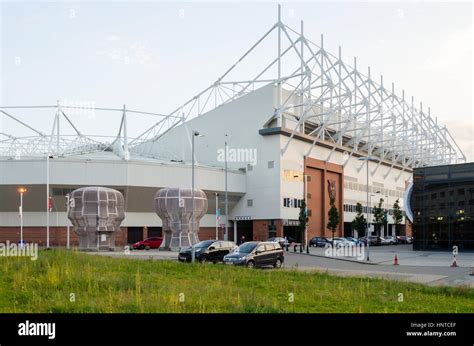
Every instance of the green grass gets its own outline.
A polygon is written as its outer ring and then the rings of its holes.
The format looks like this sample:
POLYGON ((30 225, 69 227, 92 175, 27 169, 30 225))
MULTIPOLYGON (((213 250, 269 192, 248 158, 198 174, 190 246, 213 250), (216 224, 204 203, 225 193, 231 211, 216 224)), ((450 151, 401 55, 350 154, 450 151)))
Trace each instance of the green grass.
POLYGON ((0 257, 0 312, 95 312, 106 313, 129 312, 135 313, 146 312, 194 312, 198 313, 247 312, 269 313, 276 312, 409 312, 474 312, 474 290, 466 288, 438 287, 370 278, 347 278, 318 273, 307 273, 294 270, 257 270, 221 265, 184 264, 173 261, 162 261, 119 259, 58 250, 40 251, 38 261, 32 261, 28 258, 0 257), (403 294, 404 302, 398 302, 399 292, 403 294), (294 302, 289 301, 290 293, 294 294, 294 302), (70 301, 71 294, 75 294, 75 302, 70 301))

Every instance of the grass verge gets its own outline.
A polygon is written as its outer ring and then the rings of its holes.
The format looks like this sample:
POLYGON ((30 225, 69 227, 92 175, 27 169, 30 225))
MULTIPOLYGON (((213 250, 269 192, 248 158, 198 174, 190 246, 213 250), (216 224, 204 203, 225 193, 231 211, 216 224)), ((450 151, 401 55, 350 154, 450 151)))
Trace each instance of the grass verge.
POLYGON ((29 258, 5 257, 0 259, 0 312, 26 313, 31 312, 140 313, 162 312, 169 313, 225 313, 322 312, 377 313, 400 312, 412 313, 419 312, 474 312, 474 290, 469 288, 433 287, 417 284, 371 278, 348 278, 319 273, 307 273, 294 270, 257 270, 221 265, 184 264, 171 261, 133 260, 90 255, 62 250, 40 251, 37 262, 29 258), (401 293, 404 301, 399 301, 401 293))

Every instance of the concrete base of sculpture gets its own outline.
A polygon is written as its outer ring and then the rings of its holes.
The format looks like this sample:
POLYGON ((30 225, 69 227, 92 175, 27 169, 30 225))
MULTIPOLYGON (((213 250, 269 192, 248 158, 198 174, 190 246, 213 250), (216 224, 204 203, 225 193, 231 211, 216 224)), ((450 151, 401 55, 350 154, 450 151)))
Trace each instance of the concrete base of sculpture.
POLYGON ((104 231, 104 232, 93 230, 95 231, 77 231, 78 238, 79 242, 79 250, 82 251, 92 252, 109 251, 115 251, 115 242, 116 232, 112 232, 104 231))

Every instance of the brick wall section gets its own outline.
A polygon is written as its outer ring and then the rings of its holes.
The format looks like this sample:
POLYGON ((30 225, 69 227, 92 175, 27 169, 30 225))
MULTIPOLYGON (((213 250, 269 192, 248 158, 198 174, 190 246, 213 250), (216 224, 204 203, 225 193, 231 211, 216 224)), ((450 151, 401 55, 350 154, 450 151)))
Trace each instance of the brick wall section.
POLYGON ((258 240, 262 241, 268 239, 268 221, 266 220, 253 220, 253 240, 258 240))
POLYGON ((408 236, 412 237, 413 235, 413 226, 411 222, 406 218, 405 219, 405 235, 408 236))
MULTIPOLYGON (((23 238, 25 242, 32 242, 36 243, 40 246, 46 246, 46 227, 23 227, 23 238)), ((67 246, 67 227, 50 227, 50 246, 67 246)), ((4 243, 8 240, 11 242, 18 242, 20 239, 20 227, 0 227, 0 242, 4 243)), ((122 246, 127 244, 127 228, 123 227, 116 235, 116 246, 122 246)), ((78 238, 72 227, 70 229, 70 242, 71 246, 78 246, 78 238)))
MULTIPOLYGON (((215 239, 216 235, 216 232, 215 227, 200 227, 199 231, 198 232, 198 236, 199 240, 206 240, 215 239)), ((224 237, 224 232, 221 227, 219 227, 218 232, 218 236, 221 241, 224 237)), ((232 230, 229 226, 229 233, 233 233, 233 228, 232 230)))
POLYGON ((336 189, 335 204, 339 213, 339 223, 335 233, 336 237, 343 237, 344 214, 343 212, 344 188, 344 179, 343 166, 312 158, 305 157, 304 174, 312 177, 307 184, 307 191, 312 195, 307 200, 308 209, 312 211, 308 219, 308 240, 315 236, 319 236, 332 237, 332 232, 327 228, 328 214, 330 207, 330 199, 328 193, 328 180, 334 180, 336 189))

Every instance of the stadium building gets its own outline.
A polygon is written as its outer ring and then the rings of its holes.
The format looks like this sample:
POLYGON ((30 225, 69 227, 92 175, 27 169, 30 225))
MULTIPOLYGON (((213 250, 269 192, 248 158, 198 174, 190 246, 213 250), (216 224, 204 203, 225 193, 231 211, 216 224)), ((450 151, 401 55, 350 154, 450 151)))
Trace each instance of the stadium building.
MULTIPOLYGON (((356 58, 351 65, 342 60, 341 48, 335 55, 325 50, 323 36, 317 44, 304 35, 303 25, 297 30, 290 28, 278 18, 277 22, 240 58, 210 86, 167 114, 150 113, 122 108, 101 108, 62 104, 37 107, 0 107, 0 117, 5 128, 18 130, 0 131, 0 242, 20 240, 19 188, 24 186, 23 209, 24 240, 54 246, 65 245, 67 236, 66 195, 74 189, 85 186, 107 186, 121 191, 125 196, 126 215, 116 242, 121 245, 161 234, 162 222, 153 210, 153 196, 163 187, 191 187, 193 146, 195 162, 195 187, 204 190, 209 200, 208 212, 201 221, 200 238, 256 239, 263 240, 273 236, 290 236, 301 242, 301 235, 297 230, 301 202, 305 199, 308 206, 308 236, 332 236, 327 226, 329 209, 332 204, 339 210, 340 220, 336 233, 339 237, 355 235, 350 223, 355 218, 355 206, 359 201, 367 212, 367 200, 371 199, 368 212, 383 197, 382 207, 389 210, 387 223, 380 231, 381 235, 395 235, 394 221, 390 211, 398 198, 403 209, 405 189, 412 180, 413 168, 462 162, 465 157, 447 128, 441 125, 421 103, 415 106, 414 97, 406 98, 403 90, 396 92, 393 82, 387 86, 382 77, 373 78, 369 69, 364 73, 358 70, 356 58), (116 134, 109 134, 111 126, 99 126, 93 134, 82 131, 73 114, 87 109, 98 116, 109 113, 116 121, 116 134), (132 135, 132 116, 148 116, 154 119, 154 124, 132 135), (26 112, 47 112, 41 129, 31 125, 25 116, 26 112), (251 59, 259 49, 265 51, 270 60, 266 66, 251 59), (228 215, 224 215, 226 190, 228 198, 228 215)), ((410 232, 403 221, 398 233, 410 232)), ((71 243, 77 245, 77 239, 71 230, 71 243)))

